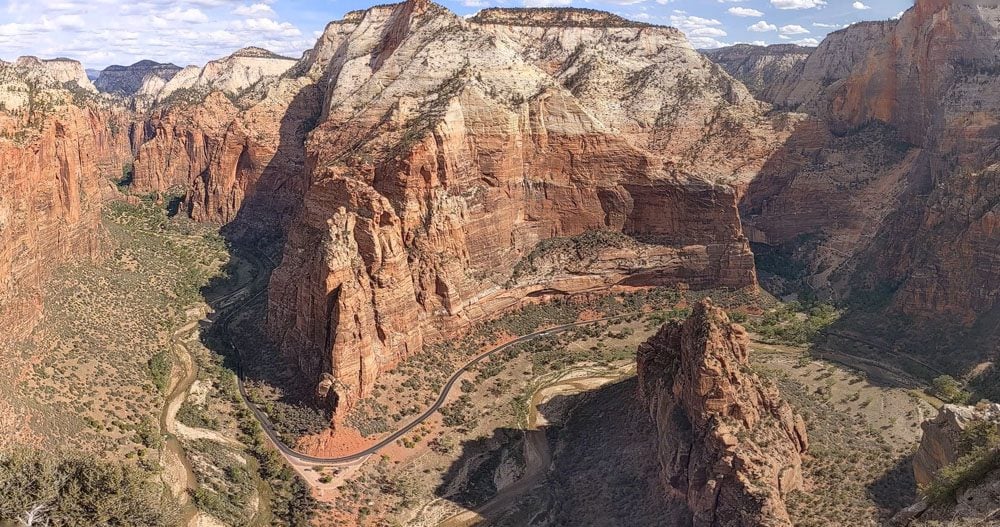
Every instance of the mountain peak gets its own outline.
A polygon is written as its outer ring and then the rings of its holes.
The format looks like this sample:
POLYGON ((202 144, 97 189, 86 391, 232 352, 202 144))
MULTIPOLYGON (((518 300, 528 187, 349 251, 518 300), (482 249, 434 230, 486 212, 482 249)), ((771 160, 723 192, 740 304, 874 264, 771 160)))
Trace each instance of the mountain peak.
POLYGON ((240 49, 231 54, 228 58, 263 58, 285 60, 296 60, 294 58, 283 56, 269 50, 259 47, 253 46, 249 46, 240 49))

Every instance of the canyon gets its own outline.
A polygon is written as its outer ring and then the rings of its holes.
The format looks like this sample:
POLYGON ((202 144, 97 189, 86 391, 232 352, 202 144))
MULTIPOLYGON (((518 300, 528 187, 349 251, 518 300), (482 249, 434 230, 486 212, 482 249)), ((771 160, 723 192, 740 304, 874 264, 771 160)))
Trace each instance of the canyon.
MULTIPOLYGON (((681 504, 684 525, 792 525, 798 495, 810 493, 808 423, 756 369, 749 350, 764 337, 733 322, 737 315, 758 325, 775 311, 772 297, 798 298, 803 309, 783 325, 812 321, 817 300, 834 302, 842 315, 812 340, 823 353, 898 367, 910 390, 948 372, 981 397, 999 394, 995 362, 1000 269, 998 186, 1000 12, 990 0, 921 0, 895 20, 858 23, 832 33, 816 47, 743 45, 697 51, 679 30, 585 9, 489 8, 464 18, 426 0, 411 0, 348 13, 331 22, 298 60, 252 46, 196 67, 146 61, 106 68, 91 82, 80 63, 69 59, 0 61, 0 321, 0 345, 24 339, 46 316, 45 285, 60 266, 120 258, 102 215, 123 203, 171 210, 162 223, 216 226, 230 251, 233 280, 250 273, 264 285, 250 319, 266 365, 301 384, 302 398, 328 429, 299 434, 303 444, 320 451, 358 431, 350 416, 371 404, 402 369, 506 316, 544 305, 655 290, 681 291, 675 303, 581 308, 572 324, 665 312, 668 322, 635 347, 636 403, 651 423, 659 480, 649 484, 665 502, 681 504), (725 310, 697 296, 706 289, 738 296, 725 310)), ((930 485, 961 457, 955 426, 985 411, 946 406, 925 427, 912 469, 917 483, 930 485)), ((522 334, 499 331, 465 351, 472 352, 522 334)))

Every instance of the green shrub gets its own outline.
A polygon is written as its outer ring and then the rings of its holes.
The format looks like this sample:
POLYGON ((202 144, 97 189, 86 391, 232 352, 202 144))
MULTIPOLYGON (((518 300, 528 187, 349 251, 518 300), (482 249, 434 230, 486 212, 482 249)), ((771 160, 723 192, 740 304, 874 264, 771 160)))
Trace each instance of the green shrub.
POLYGON ((162 350, 149 359, 147 364, 150 377, 153 383, 161 393, 165 393, 169 386, 170 375, 171 371, 171 359, 168 351, 162 350))
POLYGON ((941 375, 934 379, 932 385, 932 394, 949 403, 960 404, 964 404, 968 402, 971 396, 969 392, 965 391, 960 383, 950 375, 941 375))
POLYGON ((960 492, 982 481, 991 472, 1000 468, 1000 448, 982 448, 962 456, 954 463, 940 469, 935 478, 931 483, 922 488, 923 493, 930 503, 938 505, 953 503, 960 492))
POLYGON ((90 457, 65 457, 48 452, 17 450, 0 455, 0 524, 17 521, 26 511, 39 507, 41 517, 36 519, 36 524, 56 527, 86 525, 131 525, 158 526, 177 525, 173 505, 161 503, 162 489, 151 482, 150 474, 132 466, 101 461, 90 457))

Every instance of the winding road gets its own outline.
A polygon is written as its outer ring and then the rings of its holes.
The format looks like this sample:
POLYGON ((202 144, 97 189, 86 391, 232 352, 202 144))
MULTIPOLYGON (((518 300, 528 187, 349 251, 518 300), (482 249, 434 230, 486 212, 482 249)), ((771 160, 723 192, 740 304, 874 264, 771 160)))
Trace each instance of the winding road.
MULTIPOLYGON (((603 318, 560 325, 528 334, 479 354, 453 373, 441 390, 437 399, 427 410, 405 425, 377 443, 363 450, 349 455, 331 458, 311 456, 297 451, 284 443, 267 415, 251 401, 245 386, 245 378, 242 365, 243 354, 231 337, 231 324, 235 317, 252 304, 266 292, 266 288, 257 284, 260 288, 250 296, 226 309, 216 322, 221 330, 221 336, 228 346, 232 349, 237 360, 237 377, 240 396, 260 424, 265 434, 274 446, 288 458, 304 464, 333 467, 354 464, 390 445, 427 420, 444 405, 454 386, 464 374, 484 359, 517 345, 542 337, 558 334, 574 328, 618 319, 633 315, 629 313, 603 318)), ((251 252, 240 256, 250 260, 259 271, 263 269, 262 257, 251 252)), ((229 298, 245 291, 255 284, 249 284, 225 296, 229 298)))

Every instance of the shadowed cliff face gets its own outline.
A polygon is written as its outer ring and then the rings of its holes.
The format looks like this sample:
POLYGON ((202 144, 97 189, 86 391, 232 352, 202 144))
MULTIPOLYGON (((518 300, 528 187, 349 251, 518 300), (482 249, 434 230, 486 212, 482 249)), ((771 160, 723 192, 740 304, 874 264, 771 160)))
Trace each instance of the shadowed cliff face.
POLYGON ((531 11, 495 12, 469 23, 433 4, 412 2, 352 13, 330 25, 300 69, 313 72, 323 60, 326 90, 322 121, 310 136, 306 148, 311 181, 289 232, 283 258, 270 283, 268 332, 318 386, 318 399, 346 405, 370 392, 379 373, 436 338, 503 310, 536 292, 570 293, 625 282, 635 285, 686 283, 694 287, 741 287, 755 285, 751 253, 740 228, 736 199, 755 170, 747 159, 776 148, 781 135, 763 114, 766 108, 727 75, 700 55, 674 29, 645 26, 614 28, 580 19, 568 27, 549 27, 531 11), (584 266, 570 260, 550 260, 544 272, 513 272, 543 239, 581 235, 594 229, 623 233, 635 238, 624 246, 611 247, 584 266), (732 144, 744 145, 734 156, 732 144))
POLYGON ((83 87, 64 88, 64 82, 75 82, 84 71, 78 62, 65 60, 45 61, 29 58, 10 64, 0 61, 0 327, 4 328, 0 341, 21 336, 31 328, 41 312, 41 286, 53 268, 61 263, 77 258, 90 259, 100 255, 103 248, 100 224, 100 207, 113 179, 120 177, 123 163, 128 157, 128 118, 123 111, 91 100, 90 90, 83 87))
POLYGON ((694 526, 791 526, 783 500, 783 496, 802 487, 801 456, 808 447, 804 422, 780 397, 776 386, 761 380, 750 370, 748 350, 749 339, 742 327, 730 323, 724 311, 704 300, 695 306, 691 315, 685 322, 670 322, 639 348, 637 357, 640 393, 657 425, 657 447, 662 479, 670 497, 688 504, 694 526))
MULTIPOLYGON (((1000 253, 995 242, 998 194, 996 184, 1000 99, 996 98, 1000 43, 997 3, 990 1, 944 1, 922 0, 895 22, 860 24, 833 34, 804 61, 803 72, 785 91, 796 96, 783 102, 809 113, 750 185, 740 207, 749 239, 767 250, 788 256, 804 269, 801 277, 809 287, 842 299, 853 299, 880 312, 936 322, 945 327, 971 327, 976 334, 996 334, 995 314, 1000 280, 1000 253), (817 74, 827 79, 815 90, 817 74)), ((964 368, 995 351, 993 344, 979 347, 947 367, 964 368)))

